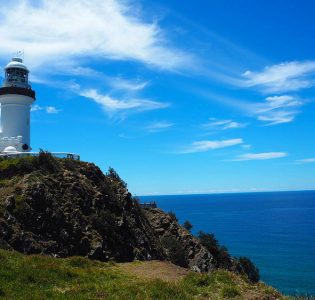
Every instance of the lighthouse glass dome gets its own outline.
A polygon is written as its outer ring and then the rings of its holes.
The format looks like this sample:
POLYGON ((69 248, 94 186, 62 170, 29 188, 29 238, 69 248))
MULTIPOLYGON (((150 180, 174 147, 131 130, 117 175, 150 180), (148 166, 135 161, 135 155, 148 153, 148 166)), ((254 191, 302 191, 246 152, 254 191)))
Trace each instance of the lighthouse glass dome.
POLYGON ((23 63, 21 58, 13 58, 11 62, 5 67, 5 77, 3 86, 7 87, 12 86, 27 88, 29 88, 28 79, 28 74, 29 72, 27 68, 23 63))

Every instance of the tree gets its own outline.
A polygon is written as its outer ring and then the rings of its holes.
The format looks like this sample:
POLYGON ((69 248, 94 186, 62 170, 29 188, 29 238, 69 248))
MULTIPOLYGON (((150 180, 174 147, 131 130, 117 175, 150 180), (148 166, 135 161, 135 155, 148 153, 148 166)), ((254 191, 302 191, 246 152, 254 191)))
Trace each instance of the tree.
POLYGON ((191 230, 193 227, 193 225, 187 220, 186 220, 183 225, 184 228, 190 232, 191 232, 191 230))

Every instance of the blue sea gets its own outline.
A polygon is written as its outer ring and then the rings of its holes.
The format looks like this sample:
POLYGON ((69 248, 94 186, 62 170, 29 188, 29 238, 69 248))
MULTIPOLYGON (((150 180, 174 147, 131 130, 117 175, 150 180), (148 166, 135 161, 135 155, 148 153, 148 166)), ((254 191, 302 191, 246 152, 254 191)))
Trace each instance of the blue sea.
POLYGON ((156 201, 160 209, 174 212, 181 223, 188 219, 193 225, 193 234, 201 230, 215 234, 221 245, 225 245, 233 256, 248 256, 259 268, 262 280, 286 294, 308 294, 315 295, 315 191, 302 191, 298 192, 275 192, 253 193, 194 195, 140 196, 141 202, 156 201))

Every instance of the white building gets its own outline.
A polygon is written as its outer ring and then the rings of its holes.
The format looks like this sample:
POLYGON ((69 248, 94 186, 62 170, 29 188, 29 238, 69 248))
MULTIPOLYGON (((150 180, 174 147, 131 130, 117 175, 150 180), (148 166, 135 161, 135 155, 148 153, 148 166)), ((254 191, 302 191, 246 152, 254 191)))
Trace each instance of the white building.
POLYGON ((20 152, 28 152, 31 150, 30 141, 30 112, 31 106, 35 100, 35 91, 32 90, 28 80, 29 71, 21 58, 14 57, 10 63, 5 68, 5 78, 0 89, 1 118, 0 139, 0 153, 10 153, 15 151, 20 152))

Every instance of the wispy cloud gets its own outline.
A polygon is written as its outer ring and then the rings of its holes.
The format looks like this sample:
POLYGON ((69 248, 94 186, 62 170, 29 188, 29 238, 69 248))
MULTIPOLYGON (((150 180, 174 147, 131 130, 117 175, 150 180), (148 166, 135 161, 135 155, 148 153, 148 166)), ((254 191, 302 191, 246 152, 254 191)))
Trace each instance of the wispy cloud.
MULTIPOLYGON (((276 96, 272 95, 267 97, 262 100, 252 99, 247 100, 230 97, 225 95, 221 95, 206 91, 201 91, 197 91, 200 95, 209 99, 212 101, 220 102, 220 103, 233 108, 240 111, 245 115, 255 118, 258 120, 264 122, 268 126, 291 122, 295 120, 296 116, 301 112, 300 108, 309 102, 308 100, 302 99, 298 96, 294 95, 282 95, 276 96)), ((221 124, 222 127, 226 124, 221 124)))
POLYGON ((26 0, 22 1, 11 1, 1 8, 0 14, 1 24, 0 30, 1 42, 0 56, 6 56, 11 55, 13 49, 25 49, 27 61, 33 70, 37 67, 48 66, 51 72, 54 65, 62 66, 69 69, 76 65, 79 60, 85 57, 103 58, 113 60, 130 60, 139 62, 155 68, 170 70, 178 70, 192 65, 193 59, 192 55, 174 47, 156 22, 147 22, 141 14, 141 9, 135 9, 136 4, 132 1, 116 0, 70 0, 66 1, 58 0, 53 1, 43 0, 35 1, 26 0))
POLYGON ((296 163, 301 164, 308 164, 315 163, 315 158, 308 158, 304 159, 296 160, 296 163))
POLYGON ((158 132, 163 131, 172 127, 175 124, 165 121, 158 121, 160 122, 155 122, 146 127, 147 131, 152 133, 154 132, 158 132))
POLYGON ((285 95, 279 96, 270 96, 265 99, 264 103, 253 106, 253 113, 257 115, 258 119, 265 122, 268 122, 267 125, 273 125, 292 122, 300 111, 297 109, 304 104, 302 101, 295 96, 285 95))
POLYGON ((179 153, 187 153, 204 152, 217 149, 229 147, 242 144, 243 140, 241 138, 238 138, 234 139, 223 140, 203 141, 199 141, 193 142, 190 146, 183 150, 178 152, 179 153))
POLYGON ((249 153, 241 155, 234 159, 232 160, 235 161, 240 161, 257 160, 267 160, 281 158, 288 156, 289 155, 285 152, 266 152, 264 153, 249 153))
POLYGON ((169 103, 165 103, 157 102, 152 100, 144 99, 130 98, 121 100, 114 98, 109 95, 100 93, 94 89, 88 89, 86 90, 79 90, 77 91, 80 96, 87 98, 95 102, 100 105, 105 111, 115 113, 113 112, 126 111, 142 111, 158 109, 169 107, 169 103))
POLYGON ((242 75, 245 79, 244 85, 248 87, 256 87, 267 93, 272 93, 279 92, 281 93, 291 91, 295 91, 313 86, 314 86, 315 82, 314 78, 315 74, 315 61, 294 61, 290 62, 286 62, 266 67, 260 72, 247 71, 242 75))
POLYGON ((147 87, 148 83, 147 81, 133 80, 128 80, 121 78, 117 77, 109 79, 109 82, 112 87, 118 90, 125 90, 133 92, 139 91, 147 87))
POLYGON ((244 123, 240 123, 232 120, 219 120, 215 118, 209 118, 209 121, 211 121, 207 123, 202 125, 204 128, 214 130, 223 130, 232 129, 243 128, 247 126, 248 125, 244 123))
POLYGON ((51 106, 45 106, 43 107, 38 105, 34 105, 31 107, 31 111, 35 112, 36 111, 44 111, 49 114, 56 114, 60 112, 60 110, 55 107, 51 106))
MULTIPOLYGON (((121 90, 129 92, 137 92, 142 90, 148 86, 149 82, 139 79, 126 79, 120 76, 110 76, 104 73, 95 70, 88 67, 75 67, 66 71, 73 76, 77 76, 88 77, 92 78, 94 82, 97 81, 102 84, 106 84, 110 88, 117 90, 121 90)), ((38 82, 36 77, 35 80, 38 82)))

